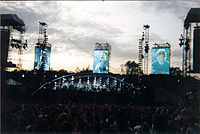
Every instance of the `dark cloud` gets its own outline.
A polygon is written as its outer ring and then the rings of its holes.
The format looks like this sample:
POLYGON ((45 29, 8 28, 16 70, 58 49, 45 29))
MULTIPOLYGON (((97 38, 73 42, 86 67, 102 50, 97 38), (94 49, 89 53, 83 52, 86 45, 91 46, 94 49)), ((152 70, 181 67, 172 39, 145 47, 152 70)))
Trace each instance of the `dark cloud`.
POLYGON ((150 14, 152 10, 153 11, 157 13, 158 15, 160 14, 167 13, 165 12, 169 13, 174 14, 174 15, 179 17, 182 16, 186 16, 188 11, 189 11, 190 8, 195 7, 200 7, 200 2, 194 1, 191 2, 187 1, 161 1, 163 2, 159 1, 153 1, 149 2, 142 2, 141 7, 141 9, 146 9, 142 11, 144 11, 144 12, 148 11, 150 14))
POLYGON ((150 44, 161 43, 166 43, 167 41, 161 37, 161 36, 155 33, 150 33, 150 44))
POLYGON ((68 27, 73 27, 70 29, 77 28, 85 29, 87 30, 86 32, 90 31, 94 33, 86 35, 82 33, 76 33, 72 31, 70 31, 66 32, 65 29, 61 29, 59 30, 55 28, 51 28, 49 29, 49 33, 56 33, 57 38, 52 37, 52 39, 49 39, 53 42, 57 44, 56 45, 52 44, 54 49, 54 53, 63 52, 63 50, 75 49, 89 54, 90 55, 92 55, 94 47, 94 44, 97 42, 111 42, 107 39, 112 36, 118 37, 116 36, 121 36, 119 35, 123 33, 121 31, 115 28, 109 27, 109 26, 92 23, 85 21, 87 22, 80 22, 74 18, 73 23, 74 21, 73 25, 68 25, 68 27))
MULTIPOLYGON (((48 13, 50 12, 42 12, 38 11, 42 8, 45 8, 49 6, 56 8, 57 6, 56 2, 33 2, 33 7, 29 6, 26 5, 25 2, 3 2, 3 6, 1 8, 1 13, 4 14, 17 14, 19 18, 21 18, 25 23, 27 28, 26 35, 28 38, 29 36, 28 40, 29 46, 28 53, 34 53, 34 50, 35 44, 39 35, 38 34, 38 23, 39 21, 43 21, 51 24, 55 24, 55 23, 60 21, 56 19, 55 18, 59 11, 48 13), (32 8, 37 8, 35 9, 32 8)), ((56 33, 57 36, 64 35, 64 32, 60 30, 49 28, 51 29, 47 29, 47 34, 49 35, 52 33, 56 33)), ((62 46, 58 45, 64 43, 64 40, 63 42, 61 37, 58 42, 56 39, 55 41, 53 37, 51 40, 51 41, 57 44, 57 43, 59 44, 54 46, 54 48, 59 50, 61 48, 63 52, 62 46)), ((54 50, 57 52, 62 52, 60 51, 54 50)), ((68 10, 69 12, 70 8, 67 8, 68 10)), ((51 10, 49 9, 47 8, 47 10, 51 10)), ((26 50, 25 53, 27 53, 26 50)))
MULTIPOLYGON (((136 60, 138 55, 138 50, 133 48, 131 49, 118 49, 118 47, 114 47, 112 50, 112 56, 118 58, 123 59, 136 60)), ((131 43, 130 46, 132 45, 131 43)))

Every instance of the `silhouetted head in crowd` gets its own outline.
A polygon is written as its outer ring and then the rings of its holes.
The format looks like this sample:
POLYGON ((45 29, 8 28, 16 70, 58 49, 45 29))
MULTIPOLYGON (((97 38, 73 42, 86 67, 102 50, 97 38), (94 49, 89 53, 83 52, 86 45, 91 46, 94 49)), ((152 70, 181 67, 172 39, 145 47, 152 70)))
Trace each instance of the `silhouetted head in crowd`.
POLYGON ((102 130, 99 134, 120 134, 120 133, 117 129, 113 128, 106 128, 102 130))

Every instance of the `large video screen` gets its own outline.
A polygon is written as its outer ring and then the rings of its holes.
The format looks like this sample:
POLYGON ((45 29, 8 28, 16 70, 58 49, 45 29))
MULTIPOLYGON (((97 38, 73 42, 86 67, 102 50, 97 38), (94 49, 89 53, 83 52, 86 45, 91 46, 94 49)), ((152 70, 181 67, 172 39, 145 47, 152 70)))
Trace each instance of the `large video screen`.
POLYGON ((109 63, 109 50, 95 50, 94 52, 94 56, 93 69, 93 73, 108 73, 109 63))
POLYGON ((35 54, 34 69, 37 70, 42 70, 49 71, 50 67, 50 58, 51 48, 49 47, 44 48, 43 52, 42 49, 39 47, 35 47, 35 54))
POLYGON ((168 47, 164 48, 152 48, 152 74, 169 74, 170 62, 170 48, 168 47))

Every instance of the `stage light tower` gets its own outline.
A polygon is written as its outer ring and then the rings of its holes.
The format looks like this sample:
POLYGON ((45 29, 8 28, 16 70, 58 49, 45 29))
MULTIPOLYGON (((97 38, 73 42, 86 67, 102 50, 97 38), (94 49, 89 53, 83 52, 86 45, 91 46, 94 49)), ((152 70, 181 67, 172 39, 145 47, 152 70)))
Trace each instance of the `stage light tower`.
POLYGON ((145 50, 144 59, 144 74, 148 74, 148 68, 149 54, 149 30, 150 26, 149 25, 145 25, 143 26, 144 30, 144 37, 145 45, 144 52, 145 50))

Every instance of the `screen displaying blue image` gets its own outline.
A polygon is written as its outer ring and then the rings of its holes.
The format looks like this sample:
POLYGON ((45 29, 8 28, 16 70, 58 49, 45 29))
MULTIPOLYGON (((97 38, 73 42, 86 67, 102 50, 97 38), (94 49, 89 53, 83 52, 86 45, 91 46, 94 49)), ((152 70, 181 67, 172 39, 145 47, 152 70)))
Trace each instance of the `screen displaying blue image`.
POLYGON ((94 56, 93 69, 93 73, 108 73, 108 69, 109 67, 108 68, 109 63, 108 65, 109 59, 109 50, 95 50, 94 52, 94 56))
POLYGON ((169 74, 170 62, 170 48, 168 47, 164 48, 152 48, 152 74, 169 74))
POLYGON ((49 71, 50 67, 50 57, 51 49, 50 47, 46 47, 42 50, 40 47, 35 47, 35 54, 34 69, 37 70, 42 70, 49 71))

